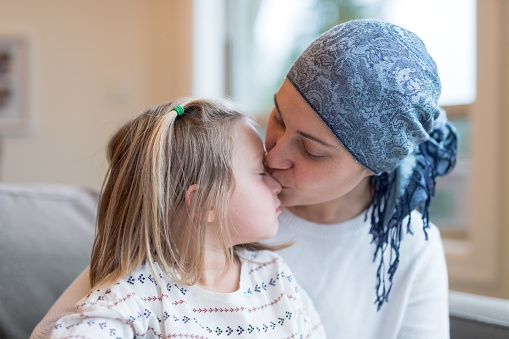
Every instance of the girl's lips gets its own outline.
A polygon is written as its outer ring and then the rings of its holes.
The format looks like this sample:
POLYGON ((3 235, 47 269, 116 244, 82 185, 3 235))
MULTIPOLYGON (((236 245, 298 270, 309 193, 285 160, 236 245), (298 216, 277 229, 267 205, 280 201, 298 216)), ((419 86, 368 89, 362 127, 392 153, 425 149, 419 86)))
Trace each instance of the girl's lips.
POLYGON ((276 209, 276 213, 280 213, 282 210, 280 206, 276 209))

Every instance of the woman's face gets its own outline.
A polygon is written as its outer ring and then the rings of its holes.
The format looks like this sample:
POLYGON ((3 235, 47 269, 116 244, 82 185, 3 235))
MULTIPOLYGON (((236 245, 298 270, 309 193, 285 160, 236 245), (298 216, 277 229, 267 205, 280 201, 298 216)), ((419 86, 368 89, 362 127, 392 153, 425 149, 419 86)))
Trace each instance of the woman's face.
MULTIPOLYGON (((270 173, 283 186, 279 197, 283 205, 288 206, 313 205, 347 197, 349 193, 353 194, 361 181, 372 173, 360 165, 341 144, 331 131, 294 88, 287 79, 275 95, 275 107, 271 112, 267 126, 265 142, 267 153, 265 161, 270 173)), ((363 190, 367 189, 368 185, 362 185, 363 190)))

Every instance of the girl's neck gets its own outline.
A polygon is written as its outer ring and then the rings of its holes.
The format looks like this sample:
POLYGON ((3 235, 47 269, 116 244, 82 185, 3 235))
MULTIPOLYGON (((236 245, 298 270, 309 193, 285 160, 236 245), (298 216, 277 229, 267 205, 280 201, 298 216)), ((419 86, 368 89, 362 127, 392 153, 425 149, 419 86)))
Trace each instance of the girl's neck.
POLYGON ((231 293, 237 291, 240 286, 241 262, 237 255, 234 255, 232 264, 226 272, 223 270, 226 264, 224 254, 221 250, 207 250, 205 256, 204 269, 201 277, 197 284, 200 288, 214 292, 221 293, 231 293))
POLYGON ((286 208, 300 218, 313 222, 321 224, 335 224, 347 221, 352 219, 359 215, 368 208, 371 202, 371 189, 369 177, 367 177, 351 191, 345 195, 337 198, 333 200, 313 205, 291 206, 286 208))

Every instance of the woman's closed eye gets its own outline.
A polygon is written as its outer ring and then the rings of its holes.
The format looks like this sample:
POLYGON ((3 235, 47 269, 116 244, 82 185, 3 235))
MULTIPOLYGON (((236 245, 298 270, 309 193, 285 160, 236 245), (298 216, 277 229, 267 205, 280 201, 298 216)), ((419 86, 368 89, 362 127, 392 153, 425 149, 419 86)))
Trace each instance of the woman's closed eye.
POLYGON ((322 159, 328 157, 322 152, 320 152, 316 150, 314 150, 310 147, 306 147, 306 144, 304 140, 301 140, 301 149, 304 155, 309 158, 317 160, 322 159))
POLYGON ((284 127, 285 125, 279 112, 276 110, 272 116, 273 121, 277 124, 284 127))
POLYGON ((276 95, 274 95, 274 113, 271 115, 274 121, 278 124, 282 126, 284 126, 285 125, 281 115, 281 111, 280 110, 276 99, 276 95))

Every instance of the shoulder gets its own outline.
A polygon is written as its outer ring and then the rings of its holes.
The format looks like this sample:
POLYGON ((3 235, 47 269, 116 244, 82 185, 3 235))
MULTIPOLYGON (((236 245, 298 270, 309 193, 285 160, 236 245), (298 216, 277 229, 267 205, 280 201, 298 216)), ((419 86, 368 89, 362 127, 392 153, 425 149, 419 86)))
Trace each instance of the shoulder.
POLYGON ((161 289, 158 284, 165 284, 162 288, 165 291, 170 291, 174 283, 168 276, 164 274, 156 263, 154 263, 154 272, 148 263, 145 263, 129 274, 110 286, 100 285, 91 290, 87 295, 76 304, 75 308, 75 312, 91 312, 103 308, 106 310, 114 310, 118 313, 125 314, 131 313, 132 309, 139 308, 140 303, 146 303, 151 301, 160 294, 161 289), (167 288, 167 283, 171 288, 167 288))
MULTIPOLYGON (((319 316, 311 299, 305 289, 303 289, 296 279, 291 269, 277 252, 265 250, 251 253, 256 261, 249 272, 257 282, 252 290, 248 289, 245 294, 265 293, 264 299, 259 294, 260 300, 269 301, 263 306, 278 304, 279 309, 285 308, 286 318, 289 322, 292 317, 294 317, 293 321, 297 323, 300 334, 307 334, 307 337, 319 337, 321 338, 325 336, 324 329, 319 316)), ((282 318, 279 318, 280 324, 284 324, 282 318)))
POLYGON ((86 296, 87 296, 91 289, 89 281, 89 267, 87 267, 71 284, 57 300, 43 318, 34 329, 31 335, 31 338, 47 338, 51 333, 58 319, 73 313, 77 303, 86 296))
POLYGON ((272 251, 265 250, 255 252, 247 251, 250 255, 244 263, 244 267, 245 273, 251 283, 259 284, 260 282, 264 282, 272 288, 290 290, 294 290, 296 286, 296 282, 292 271, 283 258, 278 254, 272 251))
MULTIPOLYGON (((145 333, 147 328, 158 329, 158 321, 161 317, 160 312, 161 311, 160 300, 159 284, 148 264, 144 264, 132 273, 127 275, 111 286, 100 285, 92 290, 81 300, 77 304, 73 312, 61 318, 54 326, 54 335, 79 335, 83 333, 91 333, 93 337, 103 337, 106 333, 110 335, 114 334, 118 337, 132 337, 134 333, 145 333)), ((160 274, 156 265, 156 274, 160 274)))
POLYGON ((243 249, 237 252, 239 256, 242 260, 250 263, 255 265, 260 264, 271 265, 275 267, 287 266, 285 260, 277 253, 273 251, 269 250, 264 250, 254 251, 243 249))
POLYGON ((121 279, 117 282, 110 286, 99 285, 88 293, 77 305, 77 309, 83 309, 98 308, 102 307, 111 308, 112 305, 129 304, 129 299, 130 299, 137 295, 150 294, 152 291, 157 293, 157 282, 148 264, 144 264, 134 271, 121 279), (123 300, 120 304, 119 300, 123 300))
POLYGON ((291 273, 291 271, 284 259, 278 254, 272 251, 268 250, 251 251, 247 250, 242 250, 237 253, 241 259, 243 268, 242 268, 245 273, 253 279, 263 279, 269 276, 276 278, 277 277, 285 276, 291 273))
POLYGON ((411 216, 410 223, 410 227, 411 233, 406 232, 406 223, 403 224, 403 237, 400 248, 400 264, 395 277, 399 284, 411 283, 415 286, 419 286, 419 290, 430 290, 447 285, 447 272, 445 254, 441 237, 440 231, 437 226, 430 222, 429 227, 423 229, 423 223, 421 214, 414 211, 411 216))
POLYGON ((440 231, 437 226, 430 221, 429 223, 429 227, 424 228, 424 225, 421 212, 413 211, 410 216, 403 221, 403 226, 402 243, 407 249, 419 252, 432 250, 437 248, 442 249, 442 241, 440 231))

